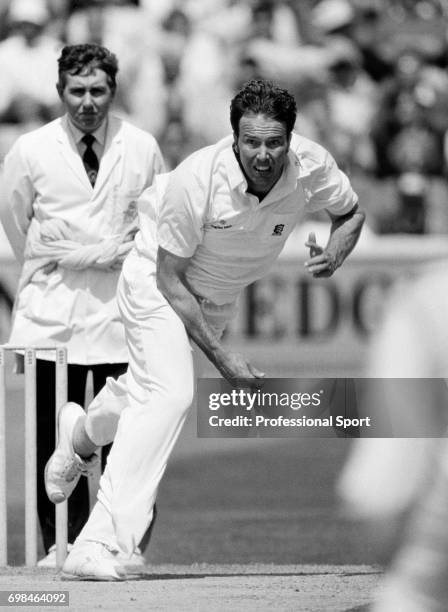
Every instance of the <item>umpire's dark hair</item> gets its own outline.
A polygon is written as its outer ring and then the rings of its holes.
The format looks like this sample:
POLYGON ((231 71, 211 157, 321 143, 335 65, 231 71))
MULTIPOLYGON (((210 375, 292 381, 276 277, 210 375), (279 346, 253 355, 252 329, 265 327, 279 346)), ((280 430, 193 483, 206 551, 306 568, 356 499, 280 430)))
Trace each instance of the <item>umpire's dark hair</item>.
POLYGON ((118 71, 118 61, 115 55, 106 48, 96 44, 81 44, 77 45, 68 45, 64 47, 58 60, 58 78, 57 89, 61 96, 66 84, 66 74, 77 75, 83 73, 89 74, 96 69, 101 69, 106 73, 109 86, 114 94, 116 89, 116 75, 118 71))
POLYGON ((297 107, 293 96, 285 89, 279 87, 269 80, 259 79, 255 79, 246 83, 231 101, 230 110, 230 120, 233 131, 238 137, 239 131, 239 123, 242 116, 247 113, 262 114, 285 124, 288 136, 289 136, 295 124, 297 113, 297 107))

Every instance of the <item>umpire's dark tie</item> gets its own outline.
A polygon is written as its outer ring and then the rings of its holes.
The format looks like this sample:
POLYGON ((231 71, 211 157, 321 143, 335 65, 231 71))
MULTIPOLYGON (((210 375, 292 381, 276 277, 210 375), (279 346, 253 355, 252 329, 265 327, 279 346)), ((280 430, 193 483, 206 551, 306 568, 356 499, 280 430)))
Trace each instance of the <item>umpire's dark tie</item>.
POLYGON ((95 141, 95 137, 91 134, 87 134, 83 136, 82 140, 86 146, 86 149, 82 157, 85 168, 90 182, 94 187, 97 176, 99 167, 99 163, 98 158, 94 151, 92 146, 95 141))

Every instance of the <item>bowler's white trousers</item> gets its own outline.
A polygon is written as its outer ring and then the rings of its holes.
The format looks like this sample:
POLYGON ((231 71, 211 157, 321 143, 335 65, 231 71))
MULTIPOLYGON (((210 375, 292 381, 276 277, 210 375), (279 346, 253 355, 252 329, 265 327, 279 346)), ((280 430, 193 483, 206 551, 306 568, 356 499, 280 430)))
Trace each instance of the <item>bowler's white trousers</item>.
MULTIPOLYGON (((171 452, 183 425, 194 396, 194 378, 192 350, 184 325, 157 288, 154 263, 133 251, 125 261, 119 283, 117 297, 126 332, 126 338, 129 354, 128 373, 116 380, 109 378, 106 385, 89 406, 86 421, 86 432, 96 444, 103 445, 114 440, 105 470, 100 480, 97 502, 77 541, 90 540, 101 542, 130 556, 150 524, 158 487, 171 452)), ((234 304, 218 306, 205 302, 200 305, 208 322, 219 336, 234 312, 234 304)))

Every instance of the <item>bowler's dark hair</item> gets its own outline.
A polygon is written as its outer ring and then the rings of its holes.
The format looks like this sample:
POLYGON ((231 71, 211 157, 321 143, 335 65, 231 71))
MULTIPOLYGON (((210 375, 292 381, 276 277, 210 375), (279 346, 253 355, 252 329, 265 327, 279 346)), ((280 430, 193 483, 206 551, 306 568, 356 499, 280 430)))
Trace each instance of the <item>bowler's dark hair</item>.
POLYGON ((118 61, 115 55, 106 48, 96 44, 81 44, 77 45, 68 45, 64 47, 58 60, 58 82, 57 87, 60 94, 66 86, 66 74, 75 75, 87 72, 87 75, 97 69, 101 69, 106 73, 109 86, 114 93, 116 89, 116 75, 118 71, 118 61))
POLYGON ((237 136, 239 133, 239 123, 242 116, 248 113, 253 114, 262 114, 285 124, 288 136, 291 132, 295 124, 297 113, 297 108, 296 103, 292 95, 285 89, 280 88, 270 81, 262 79, 255 79, 246 83, 231 101, 230 112, 230 120, 232 128, 237 136))

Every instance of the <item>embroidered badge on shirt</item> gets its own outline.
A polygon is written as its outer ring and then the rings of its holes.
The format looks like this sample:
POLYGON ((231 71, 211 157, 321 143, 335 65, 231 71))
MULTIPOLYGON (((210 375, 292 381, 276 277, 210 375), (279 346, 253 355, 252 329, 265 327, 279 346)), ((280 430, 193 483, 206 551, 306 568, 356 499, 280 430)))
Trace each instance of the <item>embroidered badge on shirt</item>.
POLYGON ((284 224, 277 224, 273 229, 272 236, 281 236, 285 226, 284 224))

